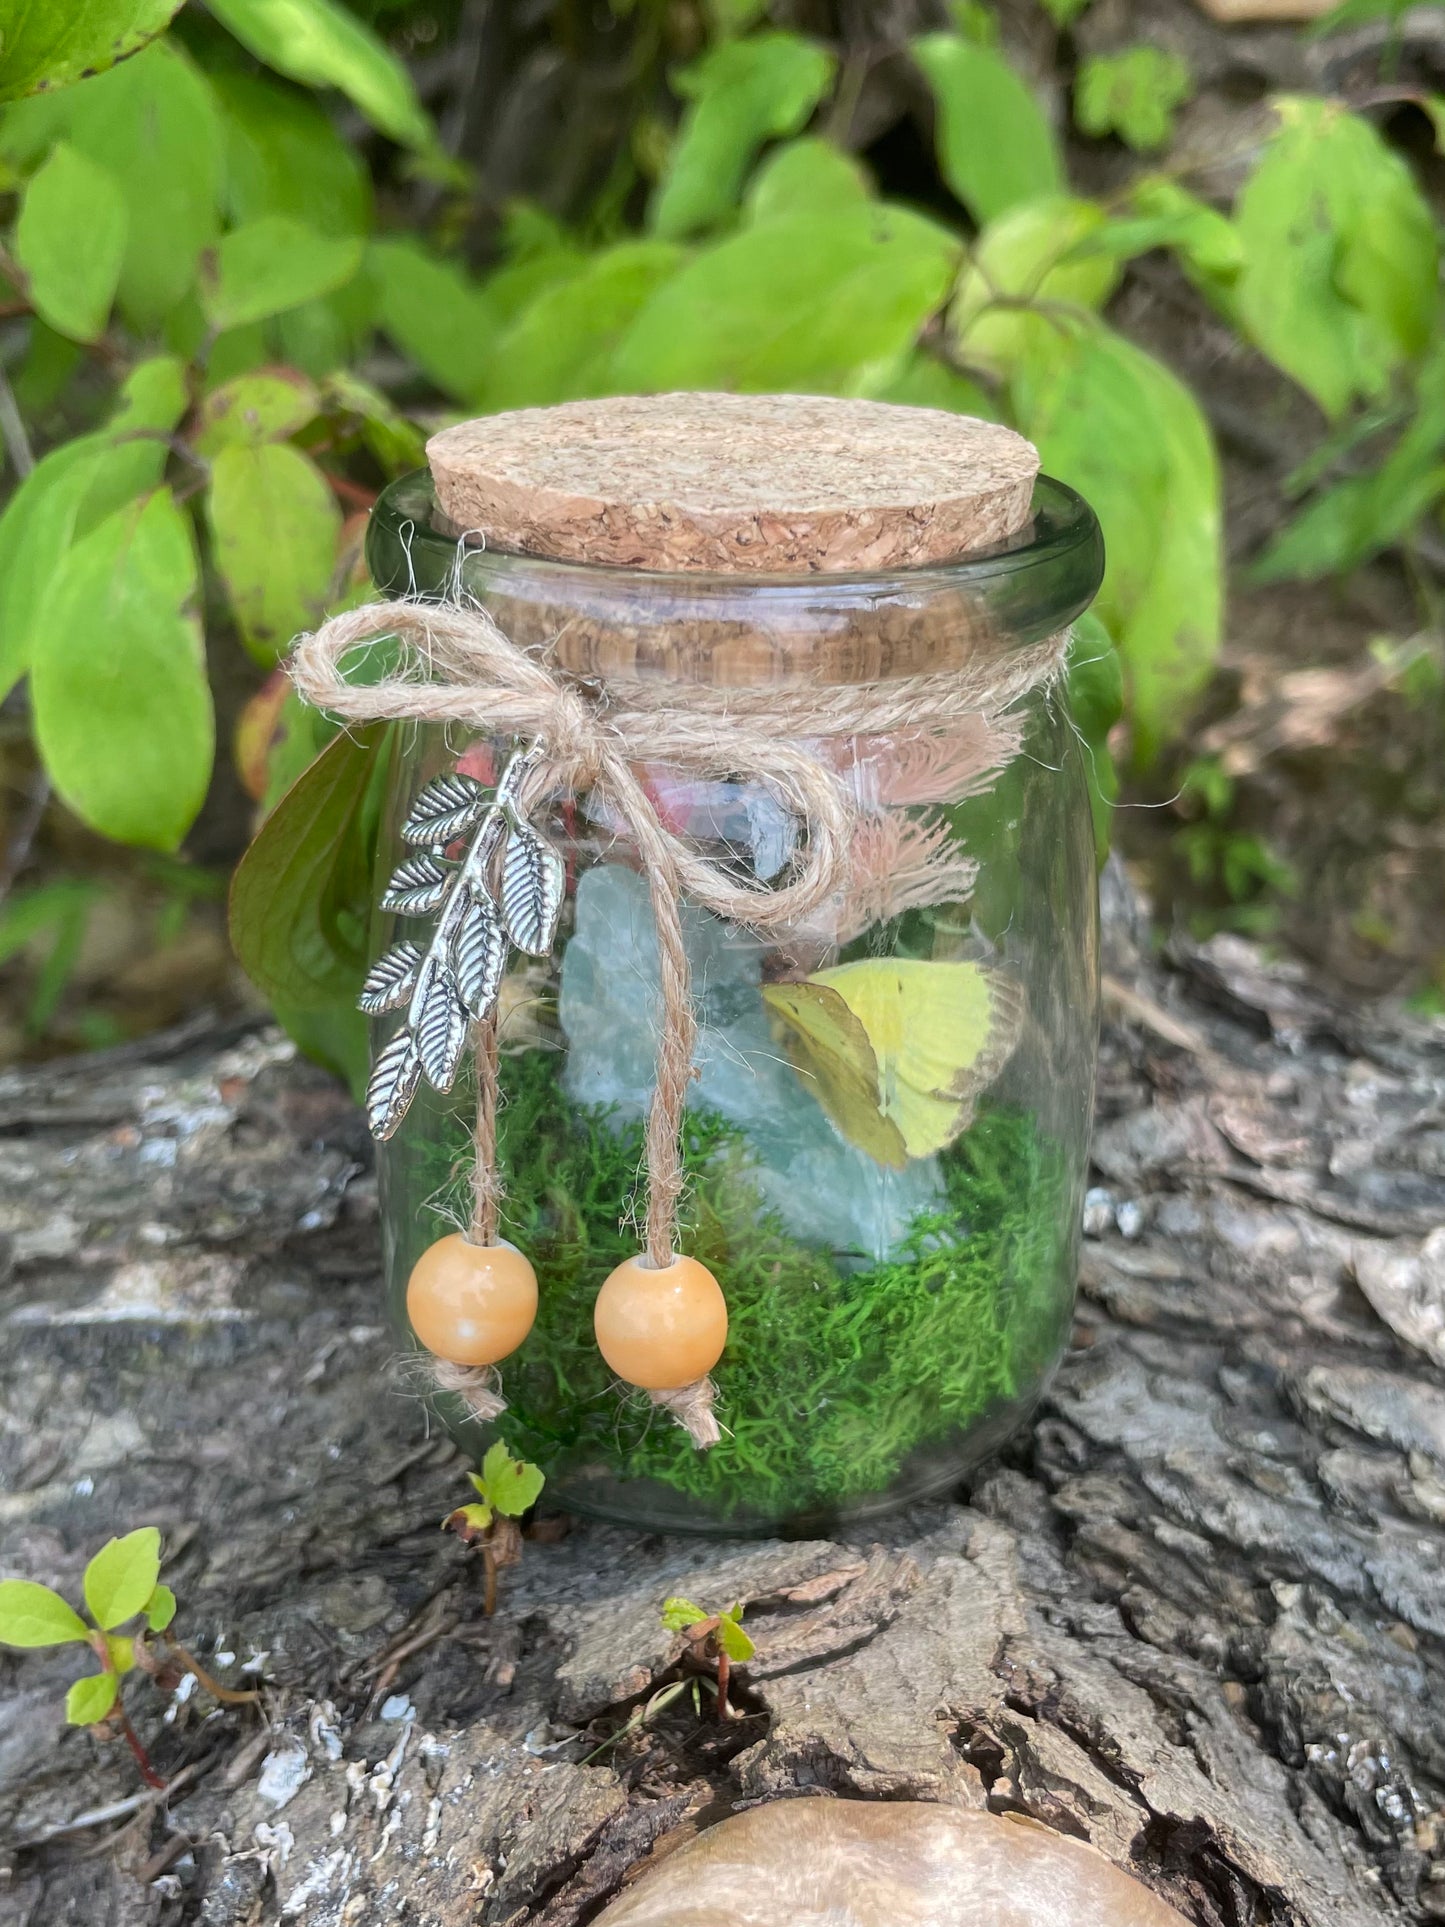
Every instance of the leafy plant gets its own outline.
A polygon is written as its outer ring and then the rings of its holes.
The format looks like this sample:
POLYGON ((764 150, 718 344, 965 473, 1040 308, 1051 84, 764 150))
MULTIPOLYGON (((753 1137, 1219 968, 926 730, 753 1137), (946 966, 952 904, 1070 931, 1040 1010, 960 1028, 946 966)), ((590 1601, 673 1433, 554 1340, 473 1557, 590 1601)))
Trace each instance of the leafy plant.
POLYGON ((256 1692, 235 1692, 220 1686, 168 1632, 177 1609, 175 1594, 160 1580, 161 1542, 158 1528, 145 1527, 109 1541, 89 1562, 82 1577, 86 1620, 55 1591, 37 1582, 13 1579, 0 1582, 0 1644, 25 1651, 78 1643, 90 1647, 101 1669, 77 1679, 66 1694, 65 1717, 70 1724, 94 1727, 102 1737, 117 1729, 123 1735, 148 1786, 163 1787, 122 1701, 123 1680, 138 1668, 164 1684, 173 1685, 183 1671, 191 1673, 215 1698, 227 1703, 254 1703, 256 1692))
MULTIPOLYGON (((354 520, 386 482, 424 459, 414 412, 475 411, 686 385, 860 394, 998 415, 1038 442, 1047 468, 1091 497, 1105 527, 1109 567, 1097 610, 1119 655, 1130 756, 1143 768, 1179 736, 1212 672, 1221 633, 1223 567, 1219 467, 1199 401, 1163 363, 1117 331, 1109 307, 1131 260, 1164 249, 1227 323, 1320 407, 1321 459, 1294 479, 1299 517, 1260 562, 1273 576, 1336 572, 1419 535, 1444 493, 1435 222, 1413 173, 1369 118, 1332 99, 1284 97, 1231 205, 1203 200, 1176 177, 1140 171, 1106 201, 1075 196, 1050 112, 1003 52, 988 9, 965 5, 908 51, 929 98, 944 215, 891 201, 833 137, 850 123, 856 76, 821 39, 777 26, 754 0, 719 0, 699 13, 710 33, 673 72, 639 23, 639 59, 656 62, 656 90, 640 92, 631 148, 585 215, 567 224, 528 206, 504 210, 482 272, 459 246, 485 196, 448 154, 395 50, 339 0, 216 0, 203 17, 163 0, 37 0, 0 56, 0 296, 12 320, 3 375, 46 443, 0 515, 0 694, 26 679, 36 750, 62 803, 100 834, 157 852, 184 848, 216 772, 218 690, 267 677, 297 631, 363 594, 354 520), (365 158, 332 114, 338 99, 373 130, 365 158)), ((232 927, 242 960, 307 1046, 356 1073, 364 1045, 355 1012, 384 731, 349 744, 267 684, 241 716, 235 748, 269 825, 237 879, 232 927)), ((1148 152, 1166 140, 1189 75, 1159 48, 1127 47, 1082 60, 1073 99, 1079 126, 1148 152)), ((1081 0, 1047 0, 1061 28, 1082 12, 1081 0)))
POLYGON ((465 1544, 480 1547, 485 1577, 484 1611, 488 1617, 496 1611, 498 1570, 520 1562, 523 1547, 519 1521, 536 1502, 545 1484, 545 1476, 538 1466, 512 1456, 506 1444, 499 1440, 490 1447, 483 1459, 480 1471, 467 1475, 478 1499, 454 1510, 443 1520, 443 1528, 455 1532, 465 1544))
POLYGON ((1224 896, 1227 907, 1223 912, 1203 913, 1196 920, 1203 930, 1232 927, 1256 936, 1268 936, 1278 923, 1275 899, 1295 896, 1300 884, 1292 867, 1259 836, 1239 829, 1233 821, 1235 783, 1226 770, 1213 758, 1198 758, 1187 767, 1180 786, 1179 808, 1194 818, 1177 833, 1176 842, 1196 885, 1224 896))
POLYGON ((682 1597, 673 1596, 666 1599, 661 1610, 661 1620, 665 1629, 683 1636, 689 1656, 696 1662, 710 1665, 715 1673, 717 1718, 723 1723, 730 1718, 728 1695, 732 1665, 745 1663, 755 1655, 755 1643, 742 1627, 743 1605, 736 1603, 724 1611, 712 1613, 682 1597))
POLYGON ((1193 87, 1188 65, 1178 53, 1145 43, 1112 53, 1092 56, 1082 63, 1075 85, 1074 112, 1080 130, 1094 136, 1116 134, 1133 150, 1146 154, 1166 146, 1172 136, 1176 111, 1191 95, 1193 87))

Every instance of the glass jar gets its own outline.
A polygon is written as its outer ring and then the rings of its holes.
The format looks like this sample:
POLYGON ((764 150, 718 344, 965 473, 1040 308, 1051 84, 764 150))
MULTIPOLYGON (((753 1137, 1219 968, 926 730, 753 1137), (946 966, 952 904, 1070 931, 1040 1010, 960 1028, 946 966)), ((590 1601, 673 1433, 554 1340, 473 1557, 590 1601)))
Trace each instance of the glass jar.
MULTIPOLYGON (((944 1489, 1030 1411, 1064 1350, 1070 1323, 1093 1090, 1097 1022, 1096 869, 1084 755, 1057 678, 1015 703, 994 740, 974 715, 924 740, 906 729, 831 738, 821 746, 863 810, 850 884, 835 912, 762 938, 687 904, 683 915, 700 1030, 686 1124, 681 1242, 723 1285, 731 1326, 715 1379, 721 1442, 704 1452, 648 1398, 617 1383, 595 1347, 592 1305, 608 1272, 636 1251, 644 1115, 652 1084, 658 953, 646 882, 626 824, 586 795, 562 797, 536 823, 565 859, 566 893, 552 956, 513 961, 502 989, 497 1139, 504 1233, 536 1267, 541 1303, 532 1334, 500 1370, 508 1410, 490 1429, 439 1395, 440 1418, 478 1456, 495 1436, 547 1472, 549 1499, 576 1511, 658 1528, 727 1532, 777 1528, 815 1531, 944 1489)), ((951 563, 880 574, 761 576, 644 573, 465 546, 441 514, 426 474, 391 485, 372 514, 367 560, 379 591, 442 598, 462 587, 511 637, 582 680, 624 676, 738 686, 872 688, 1023 649, 1065 629, 1097 591, 1103 551, 1095 517, 1074 492, 1041 477, 1028 525, 1007 545, 951 563)), ((391 1313, 405 1335, 405 1284, 420 1253, 464 1214, 473 1099, 463 1085, 445 1098, 423 1086, 402 1128, 378 1149, 391 1313)), ((761 785, 637 770, 663 820, 711 857, 763 882, 787 869, 797 828, 761 785)), ((511 746, 450 724, 398 728, 378 854, 378 886, 406 854, 400 827, 421 784, 450 770, 493 782, 511 746)), ((394 916, 377 915, 377 954, 398 934, 394 916)))

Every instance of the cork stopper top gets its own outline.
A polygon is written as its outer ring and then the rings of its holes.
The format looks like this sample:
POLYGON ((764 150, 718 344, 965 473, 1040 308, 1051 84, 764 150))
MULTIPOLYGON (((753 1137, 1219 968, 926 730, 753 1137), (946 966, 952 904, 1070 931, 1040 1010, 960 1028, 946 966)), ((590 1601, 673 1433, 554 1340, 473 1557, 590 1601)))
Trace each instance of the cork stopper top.
POLYGON ((438 500, 451 523, 494 547, 560 560, 660 571, 784 573, 879 571, 944 562, 1001 543, 1026 524, 1039 463, 1034 446, 1007 428, 964 415, 855 399, 688 393, 585 401, 504 413, 459 424, 432 437, 426 447, 438 500))

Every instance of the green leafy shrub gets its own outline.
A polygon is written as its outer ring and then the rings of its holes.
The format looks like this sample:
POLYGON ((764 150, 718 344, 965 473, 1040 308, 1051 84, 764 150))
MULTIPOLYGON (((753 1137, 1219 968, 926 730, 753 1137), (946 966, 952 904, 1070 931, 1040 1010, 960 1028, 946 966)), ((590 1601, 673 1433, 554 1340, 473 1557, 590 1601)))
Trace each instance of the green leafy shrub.
MULTIPOLYGON (((1274 576, 1341 571, 1414 532, 1445 495, 1435 224, 1414 176, 1369 120, 1331 99, 1284 98, 1231 207, 1209 205, 1172 177, 1141 169, 1107 203, 1071 196, 1064 153, 1046 107, 1000 49, 985 8, 959 7, 954 30, 921 36, 906 53, 932 102, 938 177, 955 202, 952 218, 880 197, 864 166, 829 140, 849 78, 822 42, 772 24, 762 4, 710 6, 711 39, 670 74, 671 106, 639 122, 635 150, 656 177, 642 195, 634 159, 576 228, 521 206, 504 220, 493 265, 477 273, 458 249, 477 185, 444 151, 404 63, 341 0, 215 0, 206 20, 165 0, 39 1, 0 53, 0 296, 22 325, 6 384, 48 443, 0 515, 0 695, 27 677, 35 744, 59 798, 105 837, 165 853, 182 848, 212 783, 218 750, 215 688, 269 672, 298 630, 362 594, 351 518, 387 480, 424 459, 415 418, 682 385, 840 392, 994 413, 1037 441, 1047 467, 1093 500, 1107 535, 1108 571, 1097 612, 1121 659, 1125 722, 1137 766, 1177 737, 1211 674, 1221 635, 1223 574, 1219 466, 1200 403, 1165 365, 1114 328, 1108 306, 1131 259, 1164 249, 1237 333, 1317 403, 1328 425, 1320 462, 1296 479, 1300 514, 1260 562, 1274 576), (376 179, 329 110, 339 95, 371 125, 376 179), (1394 439, 1383 459, 1340 476, 1363 431, 1394 439), (426 220, 405 219, 407 175, 425 182, 426 220)), ((333 1061, 355 1061, 360 1032, 341 1012, 360 956, 355 904, 336 881, 365 874, 364 826, 375 760, 343 754, 289 811, 307 873, 326 883, 290 942, 255 890, 238 894, 238 943, 289 965, 259 971, 288 1023, 333 1061)), ((1190 81, 1173 56, 1136 46, 1083 61, 1073 93, 1078 124, 1141 151, 1160 145, 1190 81)), ((242 720, 241 761, 266 808, 325 738, 270 690, 242 720)), ((1074 0, 1049 0, 1061 27, 1081 10, 1074 0)))

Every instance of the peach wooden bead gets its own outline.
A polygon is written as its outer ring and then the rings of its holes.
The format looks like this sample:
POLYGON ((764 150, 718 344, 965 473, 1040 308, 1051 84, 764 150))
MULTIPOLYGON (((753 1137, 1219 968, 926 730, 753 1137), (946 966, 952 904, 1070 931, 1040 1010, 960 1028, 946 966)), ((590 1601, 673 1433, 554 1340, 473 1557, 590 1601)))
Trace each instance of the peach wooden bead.
POLYGON ((537 1276, 528 1260, 511 1245, 479 1246, 468 1243, 460 1234, 450 1234, 428 1248, 414 1266, 407 1287, 407 1315, 418 1341, 435 1356, 458 1365, 483 1368, 507 1357, 523 1343, 535 1321, 538 1302, 537 1276))
POLYGON ((652 1268, 640 1256, 621 1263, 604 1282, 595 1304, 594 1325, 598 1346, 609 1367, 624 1381, 648 1390, 677 1390, 705 1376, 719 1360, 727 1340, 728 1316, 724 1295, 712 1273, 698 1261, 686 1256, 675 1257, 670 1267, 652 1268))

